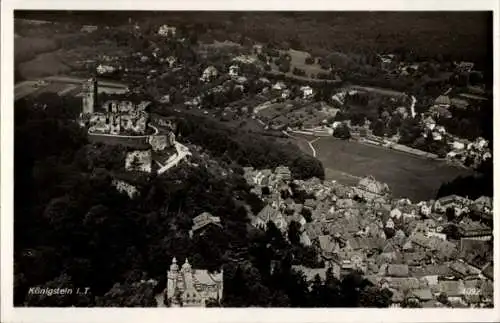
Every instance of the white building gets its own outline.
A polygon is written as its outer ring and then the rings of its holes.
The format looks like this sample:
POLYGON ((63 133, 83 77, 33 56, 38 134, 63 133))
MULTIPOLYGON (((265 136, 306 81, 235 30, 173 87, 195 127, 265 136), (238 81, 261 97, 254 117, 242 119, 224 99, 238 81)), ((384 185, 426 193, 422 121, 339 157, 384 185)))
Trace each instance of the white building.
POLYGON ((247 83, 248 79, 244 76, 239 76, 241 77, 236 77, 236 83, 241 84, 239 85, 247 83))
POLYGON ((438 132, 433 132, 432 134, 433 140, 437 141, 441 141, 443 139, 442 135, 438 132))
POLYGON ((200 80, 204 82, 208 82, 214 79, 218 76, 218 72, 216 68, 213 66, 208 66, 203 72, 200 78, 200 80))
POLYGON ((450 98, 449 97, 445 95, 440 95, 435 101, 435 105, 436 105, 443 108, 449 108, 451 104, 450 98))
POLYGON ((432 131, 436 126, 436 121, 431 117, 429 117, 425 119, 424 118, 423 122, 426 128, 432 131))
POLYGON ((390 215, 391 218, 395 218, 397 219, 401 218, 402 214, 403 214, 399 209, 395 208, 396 209, 391 210, 390 215))
POLYGON ((303 97, 304 99, 308 99, 313 97, 314 93, 313 94, 313 89, 309 86, 302 86, 300 89, 301 93, 302 91, 303 97))
POLYGON ((177 61, 176 57, 172 56, 168 56, 170 57, 165 58, 165 63, 166 61, 169 65, 169 67, 173 67, 174 65, 177 61))
POLYGON ((485 152, 487 153, 484 153, 482 157, 483 161, 488 159, 492 158, 492 154, 489 152, 485 152))
POLYGON ((444 126, 436 126, 435 129, 435 131, 439 132, 441 134, 445 134, 446 132, 446 130, 444 126))
POLYGON ((229 68, 229 72, 228 74, 232 77, 237 77, 239 74, 239 70, 240 70, 238 65, 231 65, 229 68))
POLYGON ((161 97, 159 102, 162 103, 170 103, 171 101, 170 95, 168 94, 165 95, 161 97))
POLYGON ((108 73, 112 73, 116 70, 115 69, 113 66, 105 65, 100 64, 96 69, 97 73, 102 75, 103 74, 108 73))
POLYGON ((283 99, 287 99, 289 98, 291 94, 290 90, 286 89, 282 91, 281 96, 283 99))
POLYGON ((481 137, 479 137, 476 141, 476 145, 480 150, 485 148, 486 146, 487 148, 488 142, 488 141, 481 137))
POLYGON ((272 86, 273 91, 274 90, 276 90, 281 91, 287 88, 286 84, 283 82, 278 82, 276 83, 272 86))
POLYGON ((452 148, 455 150, 461 150, 465 149, 465 144, 463 142, 455 141, 452 144, 452 148))
POLYGON ((207 270, 199 269, 192 269, 187 259, 180 269, 174 256, 170 269, 167 274, 167 285, 163 294, 157 296, 158 305, 161 306, 166 298, 171 307, 204 307, 210 299, 217 301, 222 300, 223 290, 223 272, 215 273, 211 273, 207 270))
POLYGON ((423 202, 420 206, 420 214, 423 216, 427 217, 431 215, 432 211, 432 207, 424 203, 423 202))
POLYGON ((158 33, 159 35, 165 37, 175 37, 176 33, 176 27, 166 25, 163 25, 159 28, 158 33))
POLYGON ((334 101, 340 104, 341 105, 343 105, 345 101, 346 92, 339 92, 332 96, 332 101, 334 101))
POLYGON ((427 231, 429 232, 426 232, 425 236, 429 238, 434 237, 435 237, 441 240, 446 241, 447 237, 448 236, 444 233, 432 231, 427 231))
POLYGON ((332 128, 335 129, 341 125, 342 125, 343 122, 339 121, 334 121, 332 124, 332 128))

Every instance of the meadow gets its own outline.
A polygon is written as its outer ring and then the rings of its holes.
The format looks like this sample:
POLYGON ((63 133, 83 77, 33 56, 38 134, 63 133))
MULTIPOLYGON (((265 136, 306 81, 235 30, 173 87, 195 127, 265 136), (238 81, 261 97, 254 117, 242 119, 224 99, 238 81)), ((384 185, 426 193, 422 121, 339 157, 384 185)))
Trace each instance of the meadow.
MULTIPOLYGON (((446 162, 426 159, 400 152, 363 144, 352 141, 345 141, 334 138, 326 137, 318 140, 313 143, 317 153, 316 158, 321 161, 325 169, 325 180, 335 180, 348 185, 354 184, 361 177, 372 175, 378 180, 387 183, 396 197, 407 197, 414 201, 434 199, 438 190, 444 182, 450 181, 460 175, 467 175, 471 173, 466 170, 450 166, 446 162)), ((306 145, 300 144, 299 148, 305 152, 311 154, 311 150, 306 145)))

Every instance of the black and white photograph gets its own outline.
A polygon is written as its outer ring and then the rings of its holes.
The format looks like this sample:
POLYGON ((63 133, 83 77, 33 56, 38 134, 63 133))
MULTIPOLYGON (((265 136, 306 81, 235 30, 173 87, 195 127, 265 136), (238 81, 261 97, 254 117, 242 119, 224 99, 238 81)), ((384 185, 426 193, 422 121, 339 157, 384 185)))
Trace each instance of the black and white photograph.
POLYGON ((337 10, 332 6, 312 9, 246 10, 169 10, 168 6, 151 9, 135 3, 135 10, 112 7, 88 9, 15 8, 9 12, 11 26, 1 34, 11 33, 11 66, 2 65, 2 79, 13 80, 10 88, 2 87, 2 192, 9 187, 10 208, 2 207, 2 228, 7 211, 10 225, 9 302, 14 309, 72 308, 75 321, 80 308, 146 308, 160 310, 165 322, 170 312, 192 309, 260 308, 264 317, 272 308, 331 309, 413 310, 413 320, 419 320, 417 309, 451 310, 462 309, 493 311, 495 303, 493 153, 494 141, 495 45, 498 40, 497 7, 474 10, 389 10, 337 10), (3 150, 7 121, 11 150, 3 150), (12 167, 4 170, 6 158, 12 167))

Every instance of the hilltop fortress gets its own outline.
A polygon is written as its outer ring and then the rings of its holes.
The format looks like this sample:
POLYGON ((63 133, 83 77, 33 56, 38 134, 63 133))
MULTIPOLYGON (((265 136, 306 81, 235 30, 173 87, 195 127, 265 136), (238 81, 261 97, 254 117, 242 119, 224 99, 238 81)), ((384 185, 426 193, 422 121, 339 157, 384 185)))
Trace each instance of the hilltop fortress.
POLYGON ((136 171, 149 173, 154 172, 156 165, 163 167, 159 161, 167 160, 175 154, 175 125, 171 122, 164 123, 161 131, 151 123, 150 110, 152 104, 149 100, 136 102, 132 99, 120 100, 121 99, 107 100, 99 106, 98 89, 98 79, 92 78, 83 83, 82 110, 79 120, 80 125, 88 130, 88 137, 91 142, 125 146, 127 150, 127 155, 124 162, 126 171, 136 171))

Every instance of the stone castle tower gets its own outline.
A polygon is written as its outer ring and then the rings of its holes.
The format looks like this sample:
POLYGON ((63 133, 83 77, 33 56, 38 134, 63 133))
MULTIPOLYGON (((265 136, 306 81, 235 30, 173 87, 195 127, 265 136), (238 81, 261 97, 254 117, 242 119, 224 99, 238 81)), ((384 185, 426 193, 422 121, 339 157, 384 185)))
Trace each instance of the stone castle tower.
POLYGON ((98 85, 97 79, 93 77, 85 82, 84 81, 82 92, 83 96, 82 97, 82 114, 93 114, 94 110, 97 105, 98 85))

